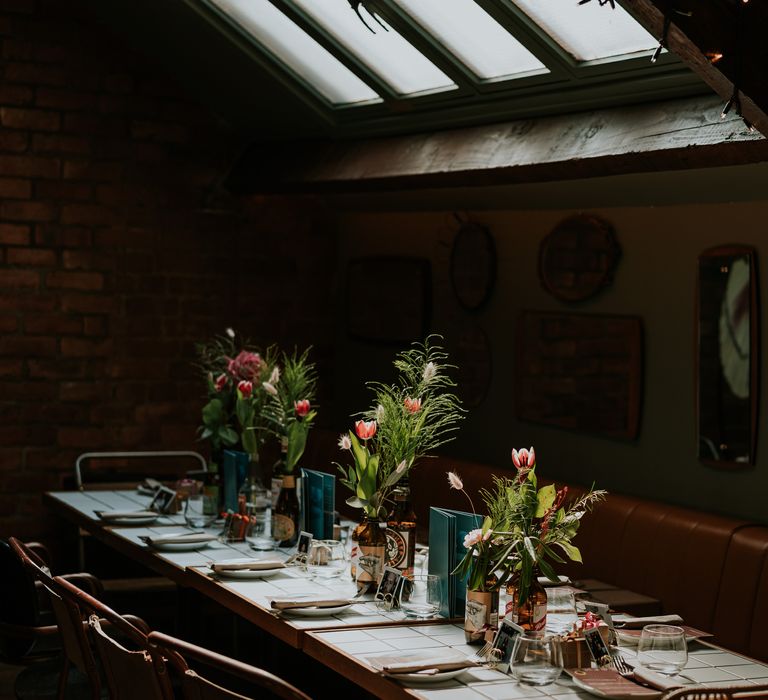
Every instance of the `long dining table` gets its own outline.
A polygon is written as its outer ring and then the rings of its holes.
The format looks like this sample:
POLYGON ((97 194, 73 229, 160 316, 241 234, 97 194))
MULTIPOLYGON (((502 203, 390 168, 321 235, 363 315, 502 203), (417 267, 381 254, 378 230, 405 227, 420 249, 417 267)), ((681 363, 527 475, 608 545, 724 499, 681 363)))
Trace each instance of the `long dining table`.
MULTIPOLYGON (((192 551, 159 551, 146 544, 141 538, 187 532, 182 514, 159 516, 155 522, 144 526, 120 526, 104 522, 95 512, 101 510, 138 510, 148 507, 150 498, 131 490, 47 492, 43 500, 54 512, 114 549, 183 587, 193 589, 278 639, 309 656, 377 697, 394 700, 416 697, 431 700, 520 700, 545 696, 560 700, 586 700, 591 697, 564 674, 556 683, 538 688, 521 684, 501 670, 484 667, 469 668, 450 680, 413 682, 393 679, 377 670, 369 661, 382 655, 422 654, 474 656, 478 648, 465 644, 462 624, 441 617, 420 622, 406 617, 402 612, 380 610, 374 601, 362 601, 337 614, 321 617, 301 617, 285 613, 277 614, 270 608, 270 599, 314 595, 351 598, 356 590, 351 578, 313 580, 299 567, 287 567, 271 578, 242 580, 219 578, 211 564, 237 558, 289 558, 290 551, 253 552, 248 543, 213 540, 192 551)), ((700 641, 690 642, 688 662, 679 680, 681 684, 710 686, 742 684, 747 688, 768 683, 768 665, 700 641)), ((629 646, 620 651, 631 662, 636 652, 629 646)))

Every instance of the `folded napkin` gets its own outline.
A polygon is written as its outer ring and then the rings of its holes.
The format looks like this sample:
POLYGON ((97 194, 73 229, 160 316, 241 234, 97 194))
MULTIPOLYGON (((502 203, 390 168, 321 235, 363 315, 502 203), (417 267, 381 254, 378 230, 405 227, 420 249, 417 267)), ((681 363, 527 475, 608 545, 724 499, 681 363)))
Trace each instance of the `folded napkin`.
POLYGON ((215 540, 216 536, 206 533, 176 533, 172 534, 159 536, 141 536, 138 538, 147 544, 154 545, 174 544, 197 543, 203 543, 215 540))
POLYGON ((252 560, 248 561, 225 562, 211 563, 211 567, 214 572, 231 571, 258 571, 271 570, 281 568, 286 568, 285 562, 281 560, 252 560))
POLYGON ((355 601, 345 598, 343 599, 271 599, 270 604, 272 609, 281 610, 286 610, 306 608, 328 608, 339 607, 352 604, 355 601))
POLYGON ((404 674, 419 673, 425 675, 430 675, 445 671, 450 671, 479 666, 478 662, 467 659, 452 661, 434 661, 432 662, 426 661, 418 663, 397 663, 385 665, 380 669, 387 674, 404 674))
POLYGON ((129 511, 114 510, 106 511, 99 510, 94 512, 103 520, 116 519, 126 519, 137 518, 142 519, 157 516, 156 512, 147 510, 129 511))
POLYGON ((624 677, 612 669, 574 668, 576 669, 566 669, 566 673, 572 676, 577 685, 589 689, 593 694, 606 698, 638 698, 638 700, 656 700, 661 698, 663 694, 658 690, 644 686, 629 678, 624 677))
POLYGON ((680 625, 683 621, 681 616, 674 614, 667 615, 640 617, 630 617, 614 616, 613 620, 617 627, 625 629, 641 629, 647 625, 652 624, 659 624, 680 625))
POLYGON ((642 666, 638 666, 633 669, 633 678, 637 681, 658 690, 666 691, 681 687, 684 685, 680 680, 676 680, 674 676, 666 676, 655 672, 642 666))

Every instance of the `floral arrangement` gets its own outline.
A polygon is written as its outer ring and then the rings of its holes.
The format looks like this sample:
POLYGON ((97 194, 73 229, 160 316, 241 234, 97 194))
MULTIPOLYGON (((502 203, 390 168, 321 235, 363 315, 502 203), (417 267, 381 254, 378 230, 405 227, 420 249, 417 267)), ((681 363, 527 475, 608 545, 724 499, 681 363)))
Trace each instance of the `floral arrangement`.
POLYGON ((459 422, 463 417, 463 410, 457 396, 449 390, 456 385, 445 372, 453 366, 446 363, 448 355, 434 340, 437 336, 430 336, 424 341, 397 355, 393 365, 398 372, 398 380, 391 385, 375 382, 369 384, 375 397, 372 406, 355 424, 354 428, 340 437, 339 446, 342 450, 351 452, 354 464, 346 467, 336 464, 343 477, 339 480, 355 494, 346 501, 350 506, 363 509, 369 518, 383 517, 386 513, 390 493, 400 479, 407 475, 419 459, 453 438, 459 422))
POLYGON ((275 384, 279 381, 280 371, 275 359, 276 352, 274 348, 269 348, 264 355, 246 341, 238 344, 236 332, 229 327, 223 335, 215 336, 210 342, 197 345, 198 365, 206 380, 208 400, 202 410, 202 424, 198 430, 201 439, 210 439, 213 453, 229 447, 241 447, 251 455, 258 455, 266 437, 266 418, 264 410, 269 395, 275 395, 277 391, 275 384))
POLYGON ((285 353, 281 355, 282 373, 278 372, 278 378, 273 385, 276 390, 271 396, 266 407, 266 414, 272 429, 280 439, 285 451, 285 461, 283 467, 287 475, 292 473, 304 452, 309 431, 316 414, 312 406, 315 396, 317 377, 315 366, 309 359, 309 348, 299 355, 296 351, 290 356, 285 353))
MULTIPOLYGON (((496 590, 514 576, 518 577, 519 604, 525 603, 534 574, 537 569, 552 581, 558 581, 552 564, 564 562, 563 556, 573 561, 582 561, 578 548, 572 544, 582 517, 597 502, 605 498, 606 491, 591 489, 579 498, 567 503, 567 487, 557 488, 553 483, 537 489, 535 450, 512 450, 512 460, 517 472, 516 478, 494 477, 492 491, 482 490, 481 495, 488 511, 481 528, 470 532, 465 539, 466 554, 454 573, 468 576, 469 590, 496 590)), ((460 478, 455 474, 449 474, 449 482, 452 488, 465 492, 460 478)))

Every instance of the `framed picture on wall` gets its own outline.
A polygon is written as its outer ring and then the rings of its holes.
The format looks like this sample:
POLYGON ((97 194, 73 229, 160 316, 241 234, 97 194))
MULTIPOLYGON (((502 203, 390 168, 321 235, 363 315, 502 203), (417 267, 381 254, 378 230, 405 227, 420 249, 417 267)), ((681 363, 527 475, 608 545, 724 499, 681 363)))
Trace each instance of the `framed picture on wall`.
POLYGON ((402 345, 422 338, 428 333, 431 319, 432 292, 431 265, 428 259, 412 257, 369 257, 350 260, 347 269, 346 302, 347 333, 353 338, 374 343, 402 345))

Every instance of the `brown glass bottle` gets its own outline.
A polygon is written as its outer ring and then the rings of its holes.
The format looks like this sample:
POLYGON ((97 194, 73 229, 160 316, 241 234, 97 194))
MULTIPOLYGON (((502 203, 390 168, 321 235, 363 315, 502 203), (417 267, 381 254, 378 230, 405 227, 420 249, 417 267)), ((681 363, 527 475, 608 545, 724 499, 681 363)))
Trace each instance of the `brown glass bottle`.
POLYGON ((358 536, 358 557, 356 567, 356 579, 358 591, 373 588, 378 582, 385 564, 386 536, 378 519, 364 517, 358 536))
POLYGON ((519 595, 518 587, 519 583, 519 572, 515 572, 511 576, 506 586, 505 617, 511 615, 511 620, 516 623, 518 597, 519 595))
POLYGON ((297 543, 298 535, 299 505, 296 490, 296 484, 294 475, 283 475, 282 485, 273 514, 272 523, 272 536, 280 547, 292 547, 297 543))
POLYGON ((543 586, 539 583, 536 570, 534 572, 527 596, 523 603, 519 603, 519 590, 516 601, 517 624, 525 630, 533 632, 544 632, 546 626, 547 610, 547 593, 543 586))
POLYGON ((410 487, 406 484, 402 484, 393 492, 394 505, 387 522, 386 537, 386 565, 398 569, 405 575, 413 574, 415 553, 416 517, 411 504, 410 495, 410 487))

